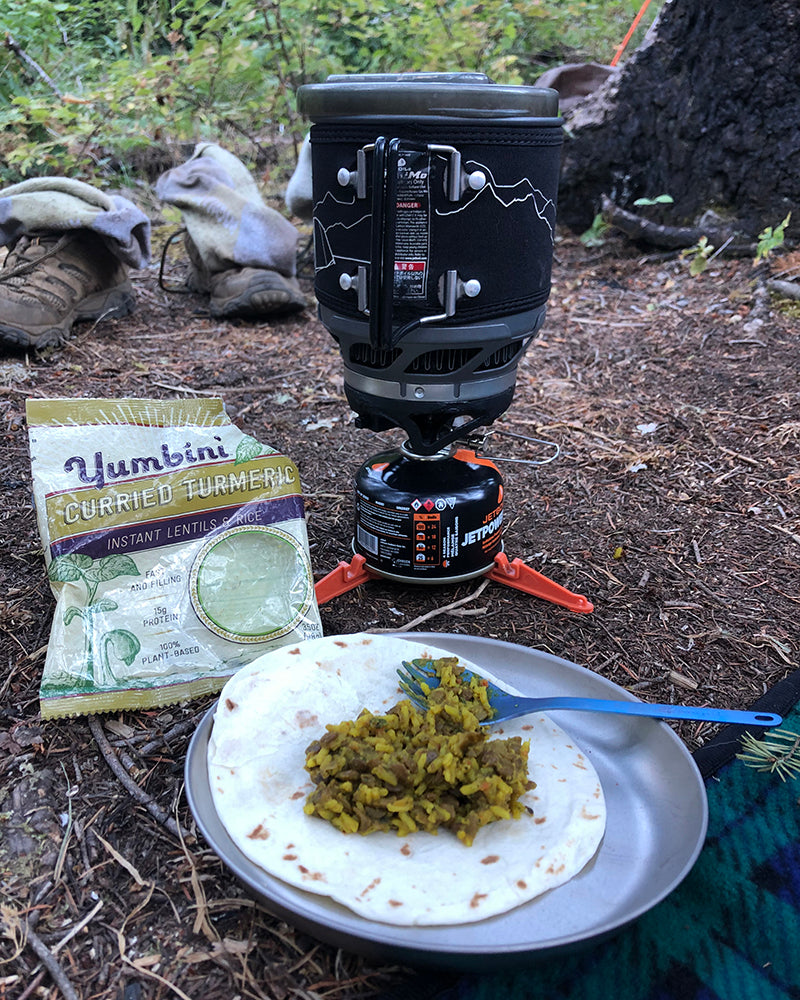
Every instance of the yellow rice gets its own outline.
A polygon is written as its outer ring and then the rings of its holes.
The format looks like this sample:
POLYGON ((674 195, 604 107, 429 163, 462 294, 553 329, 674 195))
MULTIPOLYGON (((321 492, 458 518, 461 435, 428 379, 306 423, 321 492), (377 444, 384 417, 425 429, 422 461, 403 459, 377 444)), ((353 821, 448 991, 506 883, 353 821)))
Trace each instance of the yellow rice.
POLYGON ((529 743, 517 737, 492 740, 479 722, 492 716, 484 681, 475 677, 464 684, 456 657, 433 660, 440 686, 429 690, 429 709, 422 713, 408 700, 401 701, 384 715, 374 715, 365 708, 356 720, 328 725, 326 734, 306 749, 306 767, 315 785, 304 806, 305 813, 326 819, 342 832, 366 834, 376 831, 395 831, 401 836, 417 831, 436 832, 440 826, 452 831, 468 847, 479 829, 488 823, 520 817, 526 809, 519 798, 534 786, 527 773, 529 743))

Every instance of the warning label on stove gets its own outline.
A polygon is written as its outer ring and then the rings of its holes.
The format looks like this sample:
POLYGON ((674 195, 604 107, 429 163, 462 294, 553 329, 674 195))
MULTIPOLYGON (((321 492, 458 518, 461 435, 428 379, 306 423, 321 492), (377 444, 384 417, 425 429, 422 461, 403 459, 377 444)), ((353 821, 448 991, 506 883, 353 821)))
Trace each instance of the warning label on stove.
POLYGON ((426 298, 429 261, 430 229, 429 209, 430 203, 430 156, 427 152, 402 151, 398 160, 397 177, 396 222, 394 256, 394 301, 426 298))

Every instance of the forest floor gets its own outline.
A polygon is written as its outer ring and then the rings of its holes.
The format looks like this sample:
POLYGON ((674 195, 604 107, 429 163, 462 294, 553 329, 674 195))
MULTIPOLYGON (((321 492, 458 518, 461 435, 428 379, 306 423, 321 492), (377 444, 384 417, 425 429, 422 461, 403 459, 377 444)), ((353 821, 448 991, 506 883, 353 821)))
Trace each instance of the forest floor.
MULTIPOLYGON (((565 233, 556 243, 552 294, 544 329, 520 363, 515 401, 488 434, 483 452, 497 462, 505 479, 505 551, 594 602, 592 614, 578 614, 485 579, 432 587, 373 580, 320 607, 325 634, 391 629, 462 633, 518 643, 574 661, 648 700, 745 708, 797 666, 800 599, 800 399, 800 315, 787 301, 774 299, 755 317, 753 261, 717 259, 696 278, 680 256, 649 253, 615 237, 593 250, 565 233), (552 450, 525 437, 558 443, 558 459, 539 465, 509 461, 546 458, 552 450)), ((59 992, 85 1000, 351 998, 380 996, 410 974, 391 959, 368 958, 317 941, 255 904, 198 834, 183 792, 183 766, 189 740, 213 697, 162 709, 47 722, 40 717, 38 691, 54 606, 33 511, 25 406, 26 398, 220 396, 232 420, 248 434, 288 455, 301 470, 313 570, 319 578, 351 555, 353 478, 362 461, 403 437, 356 429, 344 395, 339 350, 310 307, 302 314, 266 323, 211 319, 202 296, 168 293, 158 285, 158 260, 134 276, 138 308, 128 318, 82 325, 67 344, 41 353, 0 352, 2 439, 0 554, 0 998, 57 997, 59 992)), ((691 751, 714 734, 709 723, 682 723, 677 730, 691 751)), ((773 275, 796 275, 800 258, 789 253, 770 262, 773 275)), ((156 259, 164 237, 155 231, 156 259)))

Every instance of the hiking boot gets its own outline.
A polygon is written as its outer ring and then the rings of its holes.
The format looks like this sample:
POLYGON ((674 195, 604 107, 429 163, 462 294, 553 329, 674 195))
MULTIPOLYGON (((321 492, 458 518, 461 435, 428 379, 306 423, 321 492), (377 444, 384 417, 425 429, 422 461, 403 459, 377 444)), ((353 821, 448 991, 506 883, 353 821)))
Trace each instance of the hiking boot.
POLYGON ((306 307, 307 303, 295 279, 285 277, 277 272, 261 268, 243 267, 226 270, 210 276, 210 296, 209 308, 211 315, 218 318, 253 317, 284 315, 299 311, 306 307))
POLYGON ((194 241, 185 232, 184 242, 190 264, 187 286, 191 291, 210 293, 209 311, 214 318, 259 317, 270 315, 284 315, 302 310, 308 305, 295 278, 288 278, 273 270, 253 267, 234 267, 212 274, 206 266, 194 241))
POLYGON ((75 322, 128 315, 134 306, 134 297, 126 266, 113 254, 102 238, 86 230, 75 230, 62 234, 46 234, 36 237, 21 236, 12 246, 0 271, 0 340, 16 345, 40 348, 61 343, 68 338, 75 322))

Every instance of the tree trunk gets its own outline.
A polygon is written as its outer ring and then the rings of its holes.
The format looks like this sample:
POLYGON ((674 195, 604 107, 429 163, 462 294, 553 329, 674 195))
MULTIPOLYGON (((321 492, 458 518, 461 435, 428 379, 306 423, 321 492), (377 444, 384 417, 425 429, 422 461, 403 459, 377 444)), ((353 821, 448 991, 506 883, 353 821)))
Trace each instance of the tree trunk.
POLYGON ((752 237, 768 225, 778 225, 790 210, 795 210, 787 235, 800 236, 800 7, 797 0, 673 0, 665 5, 648 39, 614 78, 576 107, 567 124, 559 199, 559 221, 580 232, 590 225, 605 193, 619 206, 630 208, 635 199, 670 194, 675 204, 648 211, 653 219, 674 225, 693 223, 707 208, 735 217, 737 230, 752 237))

